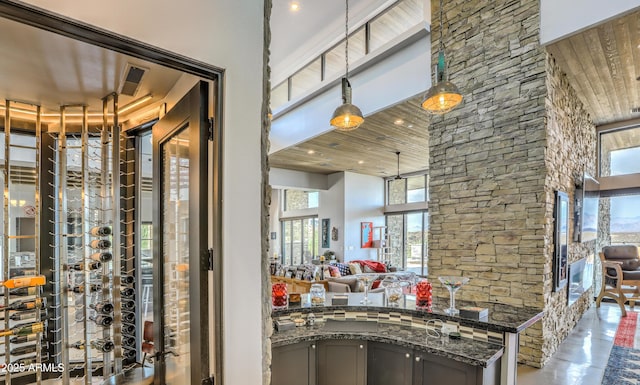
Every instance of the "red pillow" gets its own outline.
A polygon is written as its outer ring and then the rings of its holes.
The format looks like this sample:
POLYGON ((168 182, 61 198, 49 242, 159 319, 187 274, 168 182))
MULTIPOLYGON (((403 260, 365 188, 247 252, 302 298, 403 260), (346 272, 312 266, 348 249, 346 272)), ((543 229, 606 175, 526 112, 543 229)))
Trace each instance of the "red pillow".
POLYGON ((378 288, 381 282, 381 280, 377 280, 373 282, 372 285, 371 289, 375 289, 378 288))
POLYGON ((329 269, 331 277, 333 277, 338 278, 342 276, 338 267, 334 266, 329 266, 329 269))

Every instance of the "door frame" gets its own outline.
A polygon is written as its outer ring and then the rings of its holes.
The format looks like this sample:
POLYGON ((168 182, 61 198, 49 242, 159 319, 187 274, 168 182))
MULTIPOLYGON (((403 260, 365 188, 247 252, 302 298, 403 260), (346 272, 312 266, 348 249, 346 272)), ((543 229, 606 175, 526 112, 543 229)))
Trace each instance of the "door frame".
MULTIPOLYGON (((222 310, 222 290, 223 286, 222 277, 222 206, 221 202, 223 159, 223 121, 225 80, 224 69, 108 31, 104 29, 50 12, 28 4, 10 1, 0 1, 0 17, 4 18, 70 38, 190 74, 212 82, 214 86, 213 100, 208 101, 213 107, 214 124, 213 147, 209 161, 212 176, 210 181, 212 200, 209 222, 209 233, 213 240, 213 248, 215 257, 213 263, 214 317, 214 365, 209 370, 216 379, 216 384, 223 385, 222 354, 223 347, 222 334, 223 323, 222 310)), ((42 261, 42 270, 50 269, 55 270, 59 261, 49 258, 42 261)), ((49 221, 42 221, 41 232, 46 235, 55 231, 49 221)), ((41 196, 41 204, 53 206, 55 199, 50 198, 46 193, 41 196)), ((42 236, 40 242, 40 247, 47 247, 51 242, 50 237, 42 236)), ((49 358, 55 356, 58 349, 56 344, 50 344, 49 358)), ((54 294, 50 285, 46 285, 42 296, 50 296, 54 294)), ((49 319, 48 324, 48 331, 57 329, 56 321, 49 319)), ((61 314, 53 314, 53 320, 61 314)), ((49 332, 49 336, 53 338, 53 334, 49 332)))
POLYGON ((190 366, 191 384, 201 384, 203 378, 209 378, 209 332, 208 323, 203 325, 202 320, 208 320, 209 305, 208 296, 209 247, 208 218, 208 159, 209 137, 207 112, 201 104, 208 105, 208 83, 201 81, 186 94, 165 116, 155 123, 152 130, 153 176, 153 223, 158 225, 153 225, 153 276, 157 283, 153 288, 154 308, 154 344, 156 353, 155 366, 155 378, 158 384, 164 384, 166 371, 164 346, 165 314, 164 300, 165 296, 164 288, 165 266, 163 254, 164 230, 162 217, 164 210, 164 197, 163 146, 185 129, 189 138, 189 148, 188 152, 189 164, 188 216, 189 236, 189 313, 191 362, 190 366))

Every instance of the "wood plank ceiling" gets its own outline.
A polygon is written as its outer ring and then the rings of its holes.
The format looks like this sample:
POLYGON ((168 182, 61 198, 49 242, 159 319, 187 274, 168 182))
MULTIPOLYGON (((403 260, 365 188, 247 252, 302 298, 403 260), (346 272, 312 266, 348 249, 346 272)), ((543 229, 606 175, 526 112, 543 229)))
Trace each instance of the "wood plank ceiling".
POLYGON ((421 97, 417 97, 366 117, 365 122, 358 129, 348 132, 333 131, 320 135, 301 144, 281 150, 270 155, 269 159, 271 167, 290 169, 325 174, 343 171, 350 171, 358 173, 383 177, 393 176, 397 174, 397 160, 396 151, 400 151, 400 175, 428 169, 429 157, 428 132, 430 117, 420 106, 421 97))
MULTIPOLYGON (((428 169, 428 131, 430 116, 420 108, 420 96, 367 117, 364 124, 358 129, 350 133, 329 132, 298 145, 276 152, 270 156, 270 165, 275 167, 327 174, 340 171, 348 171, 384 177, 396 175, 396 151, 400 151, 400 173, 404 174, 428 169), (400 126, 393 123, 398 119, 404 120, 400 126)), ((632 108, 640 107, 640 11, 635 11, 551 44, 547 48, 568 77, 570 82, 590 113, 592 119, 597 126, 639 118, 640 113, 632 113, 632 108)), ((625 143, 612 143, 611 148, 625 148, 625 143)))
POLYGON ((640 113, 631 113, 632 108, 640 107, 640 11, 635 11, 579 33, 550 45, 546 47, 567 75, 578 95, 591 113, 591 117, 597 126, 640 117, 640 113))

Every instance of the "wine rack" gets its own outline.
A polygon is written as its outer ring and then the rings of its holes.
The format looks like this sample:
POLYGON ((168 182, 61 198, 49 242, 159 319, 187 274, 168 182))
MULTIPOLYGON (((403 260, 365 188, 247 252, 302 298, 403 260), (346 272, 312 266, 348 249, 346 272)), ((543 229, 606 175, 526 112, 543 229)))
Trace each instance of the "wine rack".
POLYGON ((2 290, 2 307, 0 315, 5 328, 0 334, 4 342, 0 348, 0 352, 6 365, 4 371, 0 375, 7 385, 24 376, 35 376, 33 383, 42 384, 42 372, 39 366, 27 367, 32 363, 39 363, 46 359, 41 350, 46 347, 41 340, 44 329, 43 319, 47 317, 46 300, 41 297, 41 288, 45 283, 45 277, 40 275, 40 228, 41 206, 39 189, 41 172, 41 106, 33 105, 6 100, 4 120, 3 211, 2 221, 3 225, 1 270, 2 290), (29 136, 12 131, 12 114, 15 108, 35 116, 34 129, 35 135, 29 136), (22 372, 15 372, 10 368, 22 364, 30 369, 22 372), (32 222, 31 230, 25 231, 18 225, 22 223, 32 222), (27 159, 35 161, 33 167, 23 165, 27 159))
POLYGON ((53 362, 64 364, 65 369, 58 379, 61 384, 78 383, 91 384, 94 375, 108 377, 121 372, 123 355, 121 330, 122 320, 121 292, 126 286, 121 286, 120 168, 120 135, 117 117, 117 95, 109 95, 103 99, 103 120, 101 125, 89 125, 87 106, 62 106, 60 110, 60 127, 58 131, 51 133, 55 166, 54 181, 56 201, 54 218, 55 250, 53 266, 58 266, 51 286, 55 296, 60 299, 56 313, 58 329, 54 340, 59 346, 54 352, 53 362), (81 116, 80 122, 72 121, 71 116, 81 116))

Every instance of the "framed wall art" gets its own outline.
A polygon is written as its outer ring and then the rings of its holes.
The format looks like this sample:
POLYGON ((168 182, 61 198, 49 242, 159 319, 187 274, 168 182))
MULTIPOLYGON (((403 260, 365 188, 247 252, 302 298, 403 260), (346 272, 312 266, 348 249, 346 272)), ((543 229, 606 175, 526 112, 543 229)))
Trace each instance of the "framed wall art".
POLYGON ((557 291, 567 284, 568 276, 568 258, 569 236, 569 199, 567 193, 560 191, 556 191, 554 218, 555 222, 554 241, 553 272, 554 291, 557 291))
POLYGON ((330 219, 328 218, 324 218, 321 222, 321 247, 324 248, 329 248, 330 246, 330 219))
POLYGON ((373 246, 373 222, 361 222, 361 248, 372 248, 373 246))

